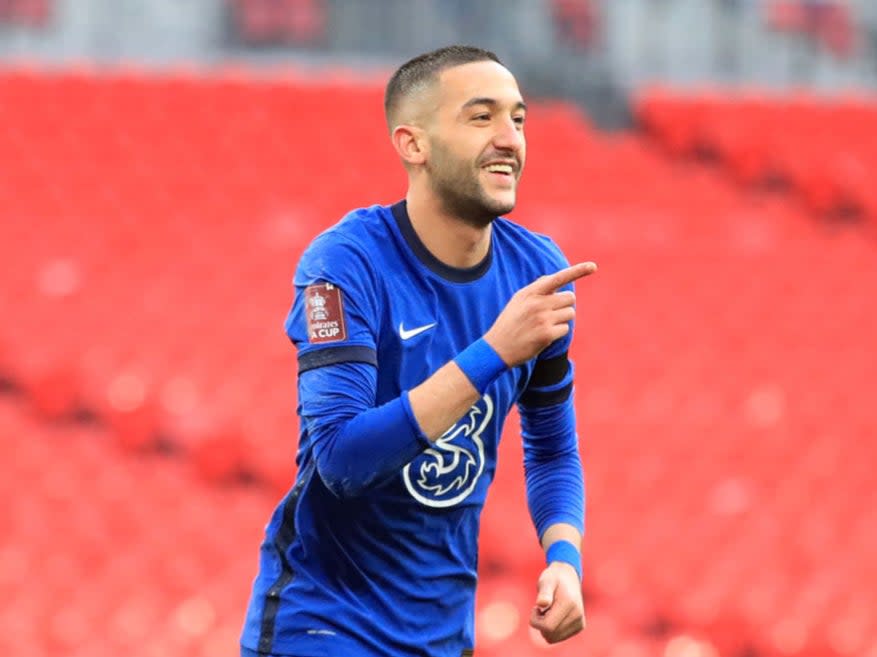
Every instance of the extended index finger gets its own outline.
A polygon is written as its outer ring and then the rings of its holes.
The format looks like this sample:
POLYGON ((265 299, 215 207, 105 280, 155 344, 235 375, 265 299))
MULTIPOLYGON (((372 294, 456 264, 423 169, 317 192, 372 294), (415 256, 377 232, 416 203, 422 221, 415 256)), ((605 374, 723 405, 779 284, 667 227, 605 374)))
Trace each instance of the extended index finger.
POLYGON ((585 276, 595 273, 597 269, 596 263, 589 261, 576 264, 552 274, 541 277, 532 284, 534 291, 543 294, 549 294, 554 292, 561 287, 577 280, 585 276))

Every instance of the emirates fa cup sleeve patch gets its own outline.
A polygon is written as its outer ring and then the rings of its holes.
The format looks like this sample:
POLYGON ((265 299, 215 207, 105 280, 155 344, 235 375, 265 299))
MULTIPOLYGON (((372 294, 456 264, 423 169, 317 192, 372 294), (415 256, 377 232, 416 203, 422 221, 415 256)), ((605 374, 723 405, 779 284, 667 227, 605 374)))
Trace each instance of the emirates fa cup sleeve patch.
POLYGON ((311 344, 327 343, 345 340, 347 337, 343 311, 343 303, 341 290, 331 283, 322 283, 309 286, 305 289, 305 307, 309 340, 311 344))

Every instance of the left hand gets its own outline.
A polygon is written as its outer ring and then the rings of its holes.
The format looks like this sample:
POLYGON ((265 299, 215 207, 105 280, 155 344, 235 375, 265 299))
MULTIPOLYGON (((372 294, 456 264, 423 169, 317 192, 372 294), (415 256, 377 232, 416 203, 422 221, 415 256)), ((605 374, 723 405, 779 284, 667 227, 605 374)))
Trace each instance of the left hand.
POLYGON ((538 581, 538 590, 536 603, 531 614, 530 625, 539 631, 548 643, 553 644, 563 641, 580 632, 585 627, 585 618, 581 586, 577 573, 571 565, 560 562, 552 562, 542 573, 538 581))

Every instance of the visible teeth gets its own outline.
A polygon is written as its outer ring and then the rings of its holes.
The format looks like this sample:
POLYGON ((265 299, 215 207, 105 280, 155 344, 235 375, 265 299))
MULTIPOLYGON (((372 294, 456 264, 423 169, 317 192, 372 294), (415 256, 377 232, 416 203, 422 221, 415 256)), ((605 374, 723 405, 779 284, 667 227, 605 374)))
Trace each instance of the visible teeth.
POLYGON ((511 174, 513 170, 513 166, 506 164, 492 164, 487 167, 487 171, 500 173, 511 174))

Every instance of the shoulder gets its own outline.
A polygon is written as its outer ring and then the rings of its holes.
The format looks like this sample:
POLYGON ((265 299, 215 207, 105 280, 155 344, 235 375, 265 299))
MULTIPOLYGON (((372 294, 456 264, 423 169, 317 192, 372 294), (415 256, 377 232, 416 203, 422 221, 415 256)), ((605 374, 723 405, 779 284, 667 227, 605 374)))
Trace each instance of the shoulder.
POLYGON ((387 227, 386 214, 391 211, 385 206, 376 205, 350 211, 336 223, 315 237, 303 255, 312 257, 326 252, 341 251, 361 251, 366 252, 387 237, 387 227))
POLYGON ((502 258, 514 254, 522 261, 530 263, 542 273, 551 273, 569 266, 569 262, 561 249, 552 238, 544 234, 532 231, 517 223, 505 218, 498 218, 495 222, 494 226, 496 233, 497 246, 504 252, 502 258))
POLYGON ((374 260, 379 249, 387 243, 387 227, 385 213, 389 210, 384 206, 372 206, 353 210, 345 215, 341 220, 315 237, 303 253, 299 261, 295 276, 295 285, 306 285, 315 280, 322 279, 341 283, 347 278, 357 279, 365 275, 370 278, 374 260))

